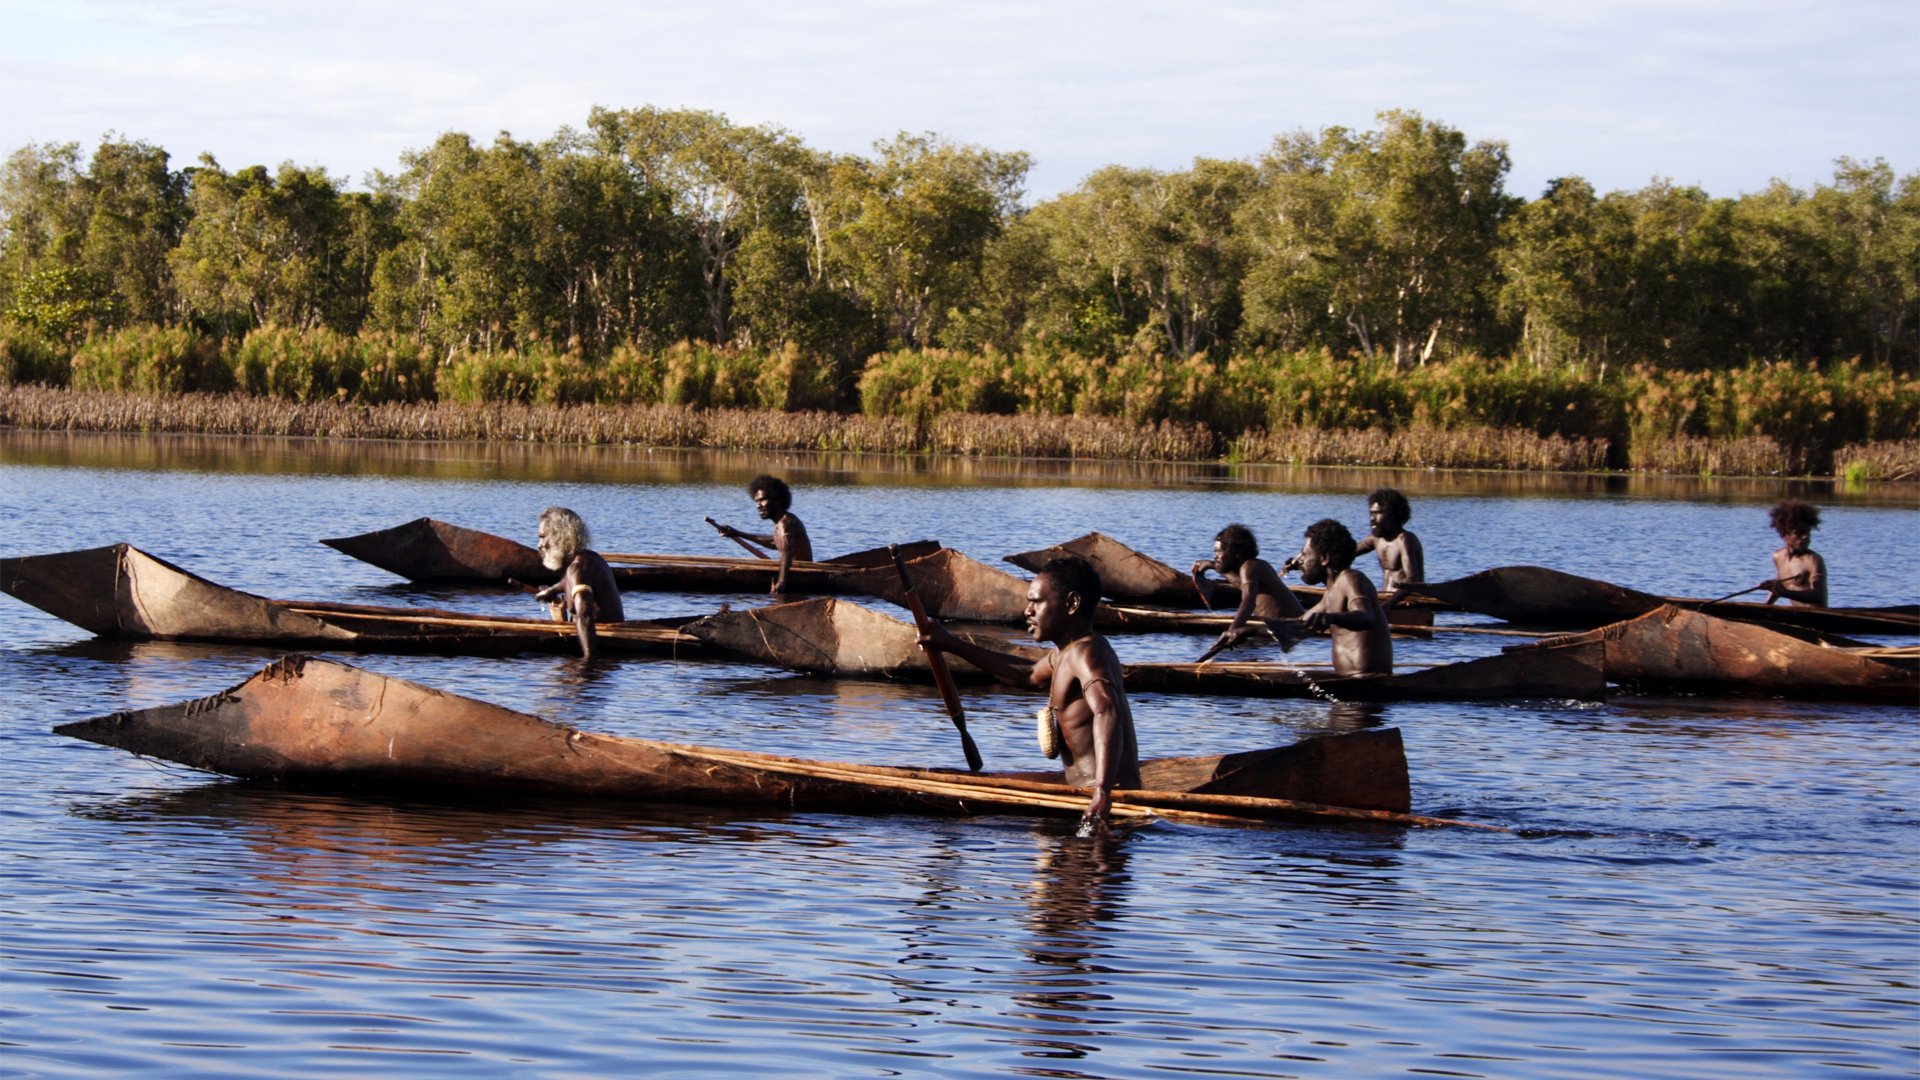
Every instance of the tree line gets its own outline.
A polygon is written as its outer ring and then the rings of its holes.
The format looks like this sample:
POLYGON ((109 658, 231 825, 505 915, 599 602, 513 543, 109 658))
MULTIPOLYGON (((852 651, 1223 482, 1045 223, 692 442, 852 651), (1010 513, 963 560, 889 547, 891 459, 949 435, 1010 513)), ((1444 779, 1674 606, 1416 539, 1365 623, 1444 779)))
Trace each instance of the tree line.
POLYGON ((1920 371, 1920 173, 1897 177, 1885 162, 1838 161, 1832 180, 1803 191, 1783 182, 1732 199, 1668 182, 1603 195, 1577 176, 1557 180, 1531 201, 1507 192, 1508 150, 1406 110, 1379 114, 1376 128, 1283 134, 1256 160, 1199 159, 1183 172, 1108 166, 1063 195, 1027 204, 1029 156, 903 133, 858 156, 821 152, 778 126, 741 126, 714 112, 650 108, 593 110, 585 126, 536 142, 448 133, 354 191, 320 167, 224 168, 210 155, 179 169, 160 146, 110 135, 84 161, 77 143, 29 145, 11 154, 0 177, 0 331, 74 345, 97 332, 159 326, 235 340, 264 327, 406 340, 442 358, 540 349, 597 362, 625 351, 662 351, 684 342, 801 359, 828 372, 838 407, 853 408, 867 358, 908 350, 1193 362, 1313 352, 1406 368, 1465 357, 1502 357, 1544 368, 1642 365, 1704 372, 1774 361, 1860 361, 1899 372, 1920 371))

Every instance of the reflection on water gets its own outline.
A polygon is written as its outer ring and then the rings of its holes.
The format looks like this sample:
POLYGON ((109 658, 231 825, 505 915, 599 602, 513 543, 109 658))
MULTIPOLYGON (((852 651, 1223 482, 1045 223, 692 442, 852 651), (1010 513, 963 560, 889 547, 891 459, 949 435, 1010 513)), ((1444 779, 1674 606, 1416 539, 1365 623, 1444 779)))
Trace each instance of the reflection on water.
POLYGON ((1216 489, 1246 487, 1364 494, 1383 485, 1429 494, 1576 497, 1602 495, 1767 502, 1789 496, 1829 503, 1910 507, 1920 503, 1920 484, 1875 484, 1853 491, 1833 480, 1366 468, 1232 463, 1143 462, 890 455, 796 451, 768 452, 496 443, 458 443, 173 434, 149 435, 0 429, 0 459, 30 465, 160 471, 302 475, 397 476, 451 480, 501 480, 568 483, 626 483, 642 471, 652 483, 738 485, 769 469, 806 484, 915 486, 1072 484, 1091 487, 1216 489))

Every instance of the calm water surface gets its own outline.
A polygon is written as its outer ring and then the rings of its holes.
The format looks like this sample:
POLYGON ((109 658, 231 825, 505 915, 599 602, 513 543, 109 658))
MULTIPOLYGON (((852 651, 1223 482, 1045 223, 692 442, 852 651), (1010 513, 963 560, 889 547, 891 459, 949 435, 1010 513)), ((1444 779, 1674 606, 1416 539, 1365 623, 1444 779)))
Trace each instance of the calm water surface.
MULTIPOLYGON (((561 803, 464 804, 345 798, 233 783, 48 734, 55 723, 203 695, 241 680, 274 657, 261 649, 102 642, 8 598, 0 602, 0 1076, 701 1076, 752 1068, 779 1075, 1759 1077, 1920 1074, 1920 838, 1912 708, 1619 697, 1605 704, 1396 705, 1368 712, 1316 703, 1138 697, 1141 748, 1151 755, 1247 748, 1365 723, 1393 724, 1406 738, 1417 810, 1516 826, 1524 835, 1312 827, 1216 829, 1158 823, 1104 839, 1075 839, 1069 824, 1017 817, 971 820, 561 803)), ((748 523, 744 479, 770 462, 723 455, 0 435, 0 554, 47 552, 126 540, 215 580, 267 595, 532 613, 520 593, 415 590, 313 542, 428 515, 530 539, 539 509, 560 502, 583 512, 608 550, 731 553, 699 517, 748 523)), ((1099 529, 1179 566, 1203 555, 1220 524, 1244 520, 1279 554, 1321 515, 1364 525, 1363 497, 1384 474, 1110 466, 1030 467, 779 458, 823 554, 931 535, 987 560, 1099 529)), ((950 726, 925 688, 798 678, 747 665, 628 660, 587 672, 565 658, 364 657, 351 662, 596 730, 859 761, 957 764, 950 726)), ((1541 563, 1658 592, 1717 596, 1767 576, 1766 505, 1787 486, 1400 473, 1436 579, 1505 563, 1541 563)), ((1836 604, 1920 600, 1919 516, 1910 492, 1799 490, 1827 508, 1815 542, 1834 568, 1836 604)), ((971 724, 992 767, 1038 767, 1026 697, 970 690, 971 724)), ((1400 643, 1403 662, 1437 661, 1492 651, 1498 638, 1400 643)), ((1145 636, 1117 642, 1128 658, 1189 658, 1195 639, 1145 636)), ((710 610, 715 597, 630 595, 638 615, 710 610)))

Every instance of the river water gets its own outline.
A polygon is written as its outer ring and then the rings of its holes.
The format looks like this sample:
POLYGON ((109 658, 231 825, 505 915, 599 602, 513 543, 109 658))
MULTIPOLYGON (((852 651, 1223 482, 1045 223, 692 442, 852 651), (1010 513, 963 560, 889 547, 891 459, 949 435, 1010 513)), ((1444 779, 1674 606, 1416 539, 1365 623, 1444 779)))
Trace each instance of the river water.
MULTIPOLYGON (((0 1076, 705 1076, 750 1069, 783 1076, 1294 1077, 1811 1077, 1920 1074, 1920 801, 1912 731, 1918 709, 1693 698, 1389 706, 1366 713, 1316 702, 1136 697, 1145 755, 1252 748, 1367 722, 1404 733, 1417 811, 1512 826, 1522 832, 1153 824, 1099 839, 1075 838, 1070 822, 514 802, 495 806, 317 795, 235 783, 49 734, 55 723, 197 697, 243 680, 274 657, 257 648, 107 643, 4 597, 0 628, 0 1076)), ((535 613, 521 593, 413 589, 313 542, 429 515, 530 540, 539 509, 560 502, 582 512, 607 550, 731 554, 700 517, 750 524, 744 481, 762 467, 788 475, 821 554, 933 536, 987 561, 1099 529, 1178 566, 1205 555, 1219 526, 1243 520, 1279 555, 1322 515, 1364 526, 1364 493, 1385 480, 1410 493, 1434 580, 1510 563, 1544 564, 1656 592, 1719 596, 1769 575, 1766 504, 1788 492, 1819 501, 1836 605, 1920 600, 1920 518, 1911 489, 1839 496, 1821 485, 1149 466, 927 462, 576 450, 0 433, 0 555, 53 552, 125 540, 219 582, 269 596, 535 613)), ((747 665, 632 659, 584 672, 574 660, 362 656, 348 661, 598 731, 844 760, 959 765, 952 729, 928 688, 799 678, 747 665)), ((1028 697, 970 689, 970 722, 991 768, 1038 768, 1028 697)), ((1457 637, 1399 644, 1403 663, 1492 652, 1501 639, 1457 637)), ((1117 638, 1125 659, 1191 658, 1201 638, 1117 638)), ((709 610, 725 597, 629 595, 637 617, 709 610)))

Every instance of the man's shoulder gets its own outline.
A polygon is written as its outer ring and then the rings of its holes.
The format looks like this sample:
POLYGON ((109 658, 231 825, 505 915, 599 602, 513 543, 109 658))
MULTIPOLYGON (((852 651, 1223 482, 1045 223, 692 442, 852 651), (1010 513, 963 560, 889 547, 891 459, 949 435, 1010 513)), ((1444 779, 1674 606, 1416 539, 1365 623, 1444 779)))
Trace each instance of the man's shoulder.
POLYGON ((1091 631, 1058 650, 1061 661, 1066 664, 1098 665, 1110 659, 1117 660, 1117 655, 1108 638, 1096 631, 1091 631))

